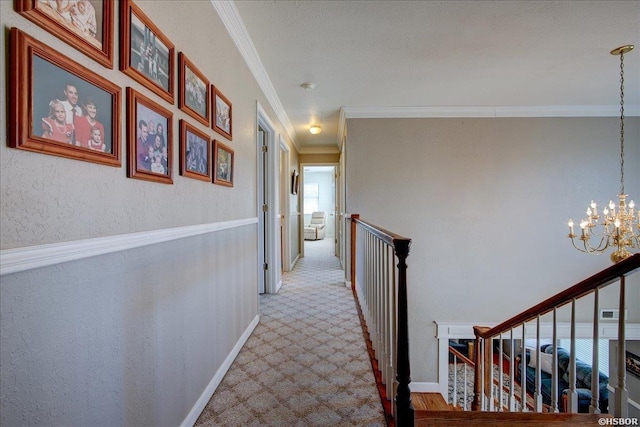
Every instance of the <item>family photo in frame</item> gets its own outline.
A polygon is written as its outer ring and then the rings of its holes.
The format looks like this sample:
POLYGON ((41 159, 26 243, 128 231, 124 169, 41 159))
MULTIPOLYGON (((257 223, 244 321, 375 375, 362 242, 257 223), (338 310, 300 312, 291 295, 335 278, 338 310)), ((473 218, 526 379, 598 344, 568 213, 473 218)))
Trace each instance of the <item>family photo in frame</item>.
POLYGON ((183 120, 180 120, 180 175, 209 182, 211 181, 211 169, 210 140, 208 136, 183 120))
POLYGON ((204 125, 209 126, 209 109, 210 83, 206 78, 185 55, 181 51, 178 56, 179 60, 179 87, 178 106, 179 108, 204 125))
POLYGON ((120 120, 119 116, 120 94, 119 87, 58 53, 14 27, 11 31, 11 45, 13 70, 10 96, 17 107, 11 111, 13 125, 11 129, 10 143, 12 147, 115 166, 120 166, 120 120))
POLYGON ((113 0, 15 0, 16 11, 38 25, 108 68, 113 68, 113 0))
POLYGON ((172 113, 131 88, 127 88, 127 116, 128 168, 128 177, 163 183, 172 184, 172 113))
POLYGON ((640 378, 640 356, 639 356, 628 351, 626 351, 625 357, 626 363, 626 371, 638 378, 640 378))
POLYGON ((233 187, 234 169, 234 151, 229 147, 218 140, 214 140, 214 177, 213 182, 216 184, 233 187))
POLYGON ((222 94, 215 86, 212 86, 212 106, 213 114, 212 123, 214 131, 215 131, 226 137, 230 140, 232 140, 232 104, 227 97, 222 94))
POLYGON ((173 104, 174 98, 174 46, 168 39, 142 11, 131 0, 122 0, 121 5, 121 54, 120 67, 121 71, 128 75, 167 101, 173 104))

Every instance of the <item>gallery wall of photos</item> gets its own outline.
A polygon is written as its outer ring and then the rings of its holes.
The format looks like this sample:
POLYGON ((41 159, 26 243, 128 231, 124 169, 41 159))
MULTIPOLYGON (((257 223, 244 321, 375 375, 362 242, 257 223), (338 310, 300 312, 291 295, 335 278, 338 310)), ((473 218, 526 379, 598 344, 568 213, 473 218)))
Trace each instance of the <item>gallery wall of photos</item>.
POLYGON ((130 178, 166 184, 174 184, 173 157, 179 156, 179 176, 233 188, 235 170, 233 149, 229 144, 233 137, 232 103, 183 52, 176 53, 176 47, 132 0, 122 0, 117 12, 113 0, 82 0, 62 2, 37 0, 14 0, 14 7, 17 12, 108 69, 114 69, 114 16, 119 13, 119 70, 163 100, 157 103, 133 87, 122 88, 17 28, 11 28, 10 45, 11 65, 9 82, 10 114, 9 147, 122 168, 122 151, 127 150, 126 174, 130 178), (189 119, 179 119, 178 129, 174 129, 173 110, 176 105, 189 119), (121 102, 126 102, 126 120, 120 120, 121 102), (126 126, 125 141, 121 141, 121 122, 126 126), (174 137, 177 133, 178 152, 174 154, 174 137))

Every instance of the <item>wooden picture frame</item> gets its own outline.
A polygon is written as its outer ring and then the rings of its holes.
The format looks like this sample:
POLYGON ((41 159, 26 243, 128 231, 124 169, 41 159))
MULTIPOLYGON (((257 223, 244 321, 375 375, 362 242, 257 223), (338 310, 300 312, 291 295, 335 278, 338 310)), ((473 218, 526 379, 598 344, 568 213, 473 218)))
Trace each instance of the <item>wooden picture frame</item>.
POLYGON ((637 378, 640 378, 640 356, 634 354, 626 350, 625 358, 626 370, 628 372, 637 378))
POLYGON ((114 0, 80 0, 76 2, 67 2, 66 7, 54 7, 51 2, 40 0, 14 0, 15 11, 75 48, 102 65, 109 68, 113 68, 113 53, 114 25, 113 18, 114 0))
POLYGON ((227 97, 222 94, 216 87, 212 85, 212 124, 213 130, 231 140, 232 140, 232 126, 233 122, 232 117, 232 104, 227 97))
POLYGON ((168 184, 173 184, 172 173, 172 112, 162 107, 140 93, 129 87, 127 91, 127 118, 128 166, 127 177, 168 184))
POLYGON ((120 87, 59 53, 16 28, 11 28, 11 52, 9 86, 9 147, 117 167, 121 166, 120 149, 120 118, 121 92, 120 87))
POLYGON ((184 120, 180 120, 180 139, 179 143, 180 147, 180 175, 187 177, 210 182, 212 178, 211 173, 211 140, 208 135, 192 126, 184 120))
POLYGON ((178 53, 179 72, 178 107, 195 119, 206 126, 210 126, 210 83, 205 77, 186 56, 182 51, 178 53))
POLYGON ((163 99, 172 104, 174 103, 174 69, 175 53, 174 46, 169 40, 132 0, 121 0, 121 13, 120 70, 155 93, 163 99))
POLYGON ((235 157, 234 150, 228 146, 217 140, 214 140, 213 147, 213 152, 214 160, 213 164, 214 168, 213 175, 213 183, 229 187, 233 187, 234 173, 235 175, 234 163, 235 157))

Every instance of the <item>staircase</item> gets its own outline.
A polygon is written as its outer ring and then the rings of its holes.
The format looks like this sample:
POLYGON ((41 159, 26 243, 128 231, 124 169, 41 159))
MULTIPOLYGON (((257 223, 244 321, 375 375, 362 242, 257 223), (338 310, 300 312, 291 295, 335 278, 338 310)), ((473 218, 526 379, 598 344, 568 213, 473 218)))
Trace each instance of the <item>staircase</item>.
MULTIPOLYGON (((389 425, 398 427, 471 425, 476 426, 545 426, 559 424, 568 426, 599 425, 598 419, 613 417, 608 414, 601 414, 598 369, 592 371, 591 397, 588 413, 584 413, 585 402, 579 400, 576 367, 576 300, 593 295, 593 342, 599 340, 599 290, 608 286, 617 289, 619 296, 618 311, 623 314, 626 309, 626 277, 640 270, 640 254, 636 254, 572 286, 492 328, 479 326, 474 327, 475 340, 472 360, 474 367, 471 412, 450 406, 440 394, 410 393, 410 373, 407 302, 407 261, 411 240, 362 220, 358 214, 350 214, 350 259, 348 275, 357 305, 361 311, 361 319, 379 390, 389 425), (520 364, 521 386, 517 397, 515 387, 514 362, 508 365, 509 388, 504 380, 506 370, 502 361, 503 341, 509 341, 511 348, 510 355, 515 355, 515 341, 526 342, 527 338, 535 338, 534 351, 539 361, 543 334, 540 318, 551 319, 548 331, 544 332, 553 342, 550 397, 543 396, 540 362, 535 368, 535 390, 526 388, 527 373, 525 363, 520 364), (556 315, 562 308, 569 315, 570 360, 565 368, 569 374, 569 386, 559 391, 558 352, 559 322, 556 315), (498 342, 498 379, 494 377, 494 346, 498 342), (520 411, 520 401, 526 410, 520 411), (561 399, 563 412, 559 413, 561 399)), ((625 355, 625 319, 620 315, 617 331, 617 383, 613 390, 615 398, 603 409, 617 417, 627 417, 628 393, 626 386, 625 355)), ((599 356, 595 346, 590 366, 599 367, 599 356)), ((521 360, 527 360, 526 346, 521 345, 521 360)), ((465 368, 464 393, 468 393, 465 368)))
POLYGON ((445 426, 450 427, 471 425, 476 426, 537 426, 542 427, 556 424, 571 427, 581 427, 587 425, 598 425, 598 418, 611 418, 611 415, 605 414, 548 413, 524 412, 477 412, 463 411, 458 407, 451 407, 439 393, 412 393, 412 400, 415 411, 415 427, 445 426))

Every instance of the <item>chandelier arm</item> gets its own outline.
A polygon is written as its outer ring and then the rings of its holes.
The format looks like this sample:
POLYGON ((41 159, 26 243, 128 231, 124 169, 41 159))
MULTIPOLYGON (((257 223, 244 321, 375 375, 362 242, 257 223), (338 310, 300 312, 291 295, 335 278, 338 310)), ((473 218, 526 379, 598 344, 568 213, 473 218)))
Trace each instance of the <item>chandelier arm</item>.
POLYGON ((604 238, 600 240, 599 246, 595 248, 590 245, 586 240, 583 240, 583 245, 584 249, 581 248, 576 245, 575 240, 574 238, 571 238, 572 246, 573 244, 574 248, 583 253, 598 255, 602 253, 607 247, 608 246, 601 247, 604 240, 604 238))
POLYGON ((590 238, 589 240, 585 240, 584 243, 585 249, 587 249, 588 253, 600 252, 604 251, 607 247, 612 246, 609 242, 609 238, 610 237, 606 236, 601 238, 599 243, 595 247, 590 244, 590 238))

